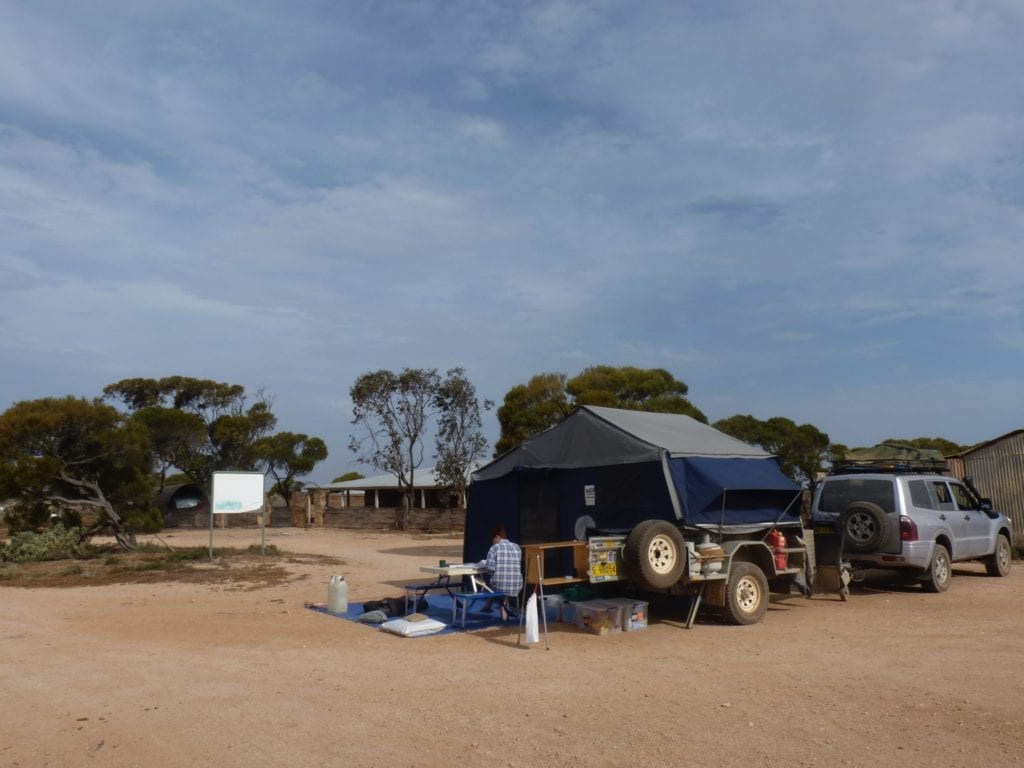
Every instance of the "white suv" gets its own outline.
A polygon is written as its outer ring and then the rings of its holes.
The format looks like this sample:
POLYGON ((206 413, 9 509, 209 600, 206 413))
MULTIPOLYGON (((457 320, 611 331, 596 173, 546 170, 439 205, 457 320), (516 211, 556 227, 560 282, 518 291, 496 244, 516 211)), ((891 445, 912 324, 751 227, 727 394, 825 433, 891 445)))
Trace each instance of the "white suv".
POLYGON ((812 509, 812 522, 816 535, 841 535, 844 558, 855 567, 905 570, 919 574, 925 590, 941 593, 949 587, 953 561, 982 560, 991 576, 1006 576, 1010 572, 1012 531, 1010 519, 993 510, 991 502, 978 496, 968 485, 941 474, 886 472, 852 470, 826 476, 816 491, 812 509))

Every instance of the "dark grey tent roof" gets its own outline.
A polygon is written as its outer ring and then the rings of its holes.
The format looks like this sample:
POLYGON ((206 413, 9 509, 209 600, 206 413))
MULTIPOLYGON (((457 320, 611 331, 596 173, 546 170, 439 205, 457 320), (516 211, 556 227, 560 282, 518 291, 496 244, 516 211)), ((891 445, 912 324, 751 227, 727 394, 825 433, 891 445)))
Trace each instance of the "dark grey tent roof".
POLYGON ((566 469, 661 460, 666 453, 670 457, 770 458, 771 454, 727 435, 688 416, 627 410, 593 406, 579 406, 563 421, 507 452, 473 474, 472 481, 481 481, 500 477, 512 471, 518 466, 541 467, 566 469))

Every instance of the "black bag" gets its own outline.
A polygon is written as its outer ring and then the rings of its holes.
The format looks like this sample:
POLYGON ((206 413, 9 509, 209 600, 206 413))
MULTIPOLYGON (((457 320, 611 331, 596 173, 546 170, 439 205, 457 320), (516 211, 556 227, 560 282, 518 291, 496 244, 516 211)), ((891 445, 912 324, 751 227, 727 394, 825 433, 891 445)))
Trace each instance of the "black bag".
MULTIPOLYGON (((363 612, 380 611, 387 615, 390 618, 405 616, 405 598, 383 598, 385 599, 363 602, 363 612)), ((416 610, 421 612, 425 610, 427 606, 426 598, 420 597, 416 604, 416 610)))

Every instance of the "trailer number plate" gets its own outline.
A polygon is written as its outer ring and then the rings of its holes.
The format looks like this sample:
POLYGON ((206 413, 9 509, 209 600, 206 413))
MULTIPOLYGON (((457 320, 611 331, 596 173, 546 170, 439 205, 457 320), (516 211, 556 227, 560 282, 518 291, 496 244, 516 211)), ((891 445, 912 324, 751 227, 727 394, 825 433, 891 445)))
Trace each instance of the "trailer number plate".
POLYGON ((592 578, 605 578, 617 576, 617 563, 613 561, 614 562, 596 563, 592 564, 592 578))

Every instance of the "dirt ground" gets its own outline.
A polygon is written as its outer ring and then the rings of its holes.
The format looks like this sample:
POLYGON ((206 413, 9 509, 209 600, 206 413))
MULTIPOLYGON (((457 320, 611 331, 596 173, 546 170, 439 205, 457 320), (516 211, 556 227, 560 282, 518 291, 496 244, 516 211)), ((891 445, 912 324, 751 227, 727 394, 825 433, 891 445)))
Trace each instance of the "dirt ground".
MULTIPOLYGON (((292 577, 256 585, 170 582, 64 588, 0 588, 0 766, 194 766, 226 768, 264 766, 561 766, 591 768, 606 766, 1003 766, 1019 764, 1024 750, 1022 563, 1005 579, 988 578, 980 565, 959 566, 949 593, 929 596, 915 587, 859 587, 846 604, 831 596, 774 600, 763 623, 739 628, 700 618, 691 630, 684 628, 683 605, 653 612, 647 630, 600 637, 553 624, 549 645, 516 646, 516 627, 408 640, 306 609, 305 601, 324 601, 331 573, 344 573, 354 602, 401 594, 401 584, 420 580, 419 566, 461 558, 461 539, 327 530, 270 529, 266 541, 287 553, 338 557, 340 565, 301 556, 285 565, 292 577)), ((260 531, 226 529, 215 534, 215 545, 244 548, 260 541, 260 531)), ((205 545, 208 531, 161 534, 174 547, 205 545)))

